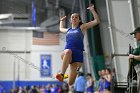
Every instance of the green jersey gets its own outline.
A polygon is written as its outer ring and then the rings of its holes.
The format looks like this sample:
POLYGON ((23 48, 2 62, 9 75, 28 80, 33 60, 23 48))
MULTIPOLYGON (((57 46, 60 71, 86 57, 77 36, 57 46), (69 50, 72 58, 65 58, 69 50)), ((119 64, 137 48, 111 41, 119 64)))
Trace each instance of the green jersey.
MULTIPOLYGON (((140 55, 140 43, 139 43, 137 48, 134 49, 133 54, 136 55, 140 55)), ((140 64, 140 61, 134 59, 133 64, 135 65, 140 64)))

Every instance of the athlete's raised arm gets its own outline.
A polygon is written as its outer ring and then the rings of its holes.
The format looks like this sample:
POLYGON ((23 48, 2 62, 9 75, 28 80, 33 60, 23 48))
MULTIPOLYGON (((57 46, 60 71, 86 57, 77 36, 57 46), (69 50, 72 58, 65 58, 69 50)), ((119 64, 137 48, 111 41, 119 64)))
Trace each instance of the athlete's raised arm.
POLYGON ((82 30, 83 28, 85 32, 86 30, 95 26, 100 23, 99 17, 94 8, 94 5, 91 5, 86 9, 90 10, 94 18, 95 19, 91 21, 83 24, 82 26, 82 30))
POLYGON ((59 30, 62 32, 66 32, 67 30, 64 25, 65 25, 66 16, 65 16, 61 18, 60 19, 60 23, 59 30))

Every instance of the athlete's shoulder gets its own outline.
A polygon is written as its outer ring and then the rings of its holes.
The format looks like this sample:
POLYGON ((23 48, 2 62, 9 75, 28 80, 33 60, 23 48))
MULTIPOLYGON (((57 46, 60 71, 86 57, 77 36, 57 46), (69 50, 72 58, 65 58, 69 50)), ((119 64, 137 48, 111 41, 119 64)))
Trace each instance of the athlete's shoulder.
POLYGON ((73 28, 68 28, 67 31, 68 32, 73 28))

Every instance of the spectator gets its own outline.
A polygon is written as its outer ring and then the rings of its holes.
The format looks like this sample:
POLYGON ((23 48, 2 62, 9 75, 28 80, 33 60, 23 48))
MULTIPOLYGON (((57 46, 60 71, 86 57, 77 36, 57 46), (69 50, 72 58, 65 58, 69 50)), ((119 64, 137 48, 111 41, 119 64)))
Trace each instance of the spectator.
POLYGON ((104 79, 105 77, 105 91, 106 93, 110 93, 111 91, 111 79, 112 81, 111 70, 110 69, 106 69, 105 72, 104 79))
POLYGON ((99 93, 104 93, 105 91, 105 77, 104 79, 105 74, 105 70, 103 68, 101 71, 101 76, 99 82, 99 93))
POLYGON ((53 84, 51 89, 51 93, 58 93, 59 88, 58 85, 54 84, 53 84))
POLYGON ((69 87, 67 83, 63 83, 62 88, 62 89, 61 93, 68 93, 69 91, 69 87))
MULTIPOLYGON (((131 55, 130 53, 128 57, 131 63, 131 66, 134 66, 135 70, 132 69, 129 69, 132 71, 133 70, 133 73, 131 74, 135 75, 136 72, 137 76, 137 93, 140 93, 140 42, 139 44, 140 40, 140 27, 138 27, 133 31, 135 32, 130 33, 130 35, 134 35, 134 39, 135 38, 137 42, 137 46, 132 53, 131 55)), ((132 78, 133 80, 133 77, 132 78)))
POLYGON ((86 80, 84 76, 84 73, 80 72, 79 71, 78 77, 77 77, 74 85, 74 89, 76 93, 84 93, 86 85, 86 80))
POLYGON ((101 70, 99 70, 98 73, 99 76, 99 80, 96 80, 95 85, 95 91, 98 93, 99 91, 99 84, 101 77, 101 70))
POLYGON ((51 93, 51 86, 52 85, 48 84, 45 89, 45 93, 51 93))
POLYGON ((11 88, 10 91, 10 93, 14 93, 14 88, 11 88))
POLYGON ((94 81, 92 76, 91 73, 87 73, 86 77, 87 77, 86 89, 86 93, 93 93, 94 91, 94 81))
POLYGON ((31 93, 38 93, 37 90, 36 86, 32 86, 31 93))

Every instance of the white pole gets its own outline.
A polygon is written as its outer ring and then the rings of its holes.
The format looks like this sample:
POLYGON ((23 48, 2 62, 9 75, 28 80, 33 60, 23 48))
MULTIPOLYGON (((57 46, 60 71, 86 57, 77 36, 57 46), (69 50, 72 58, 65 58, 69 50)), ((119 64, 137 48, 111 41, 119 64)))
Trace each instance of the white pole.
POLYGON ((132 26, 132 30, 136 29, 135 28, 134 17, 133 13, 132 0, 128 0, 130 10, 131 20, 132 26))
MULTIPOLYGON (((111 22, 110 11, 109 4, 109 0, 106 0, 107 13, 108 19, 108 27, 110 34, 111 43, 112 51, 113 55, 115 53, 115 49, 114 44, 113 35, 111 26, 111 22)), ((112 61, 111 63, 111 67, 113 71, 113 64, 114 62, 115 71, 116 73, 117 74, 117 70, 118 72, 116 62, 116 58, 114 58, 116 57, 112 58, 113 63, 112 61)), ((118 82, 118 77, 116 74, 116 77, 116 78, 118 82)))
MULTIPOLYGON (((132 27, 133 32, 135 28, 134 18, 133 11, 132 3, 132 0, 128 0, 130 12, 131 19, 132 27)), ((134 42, 135 40, 134 45, 136 47, 137 47, 137 43, 134 37, 134 42)))
POLYGON ((75 12, 74 11, 75 6, 76 2, 76 0, 73 0, 72 4, 72 8, 71 13, 75 12))

